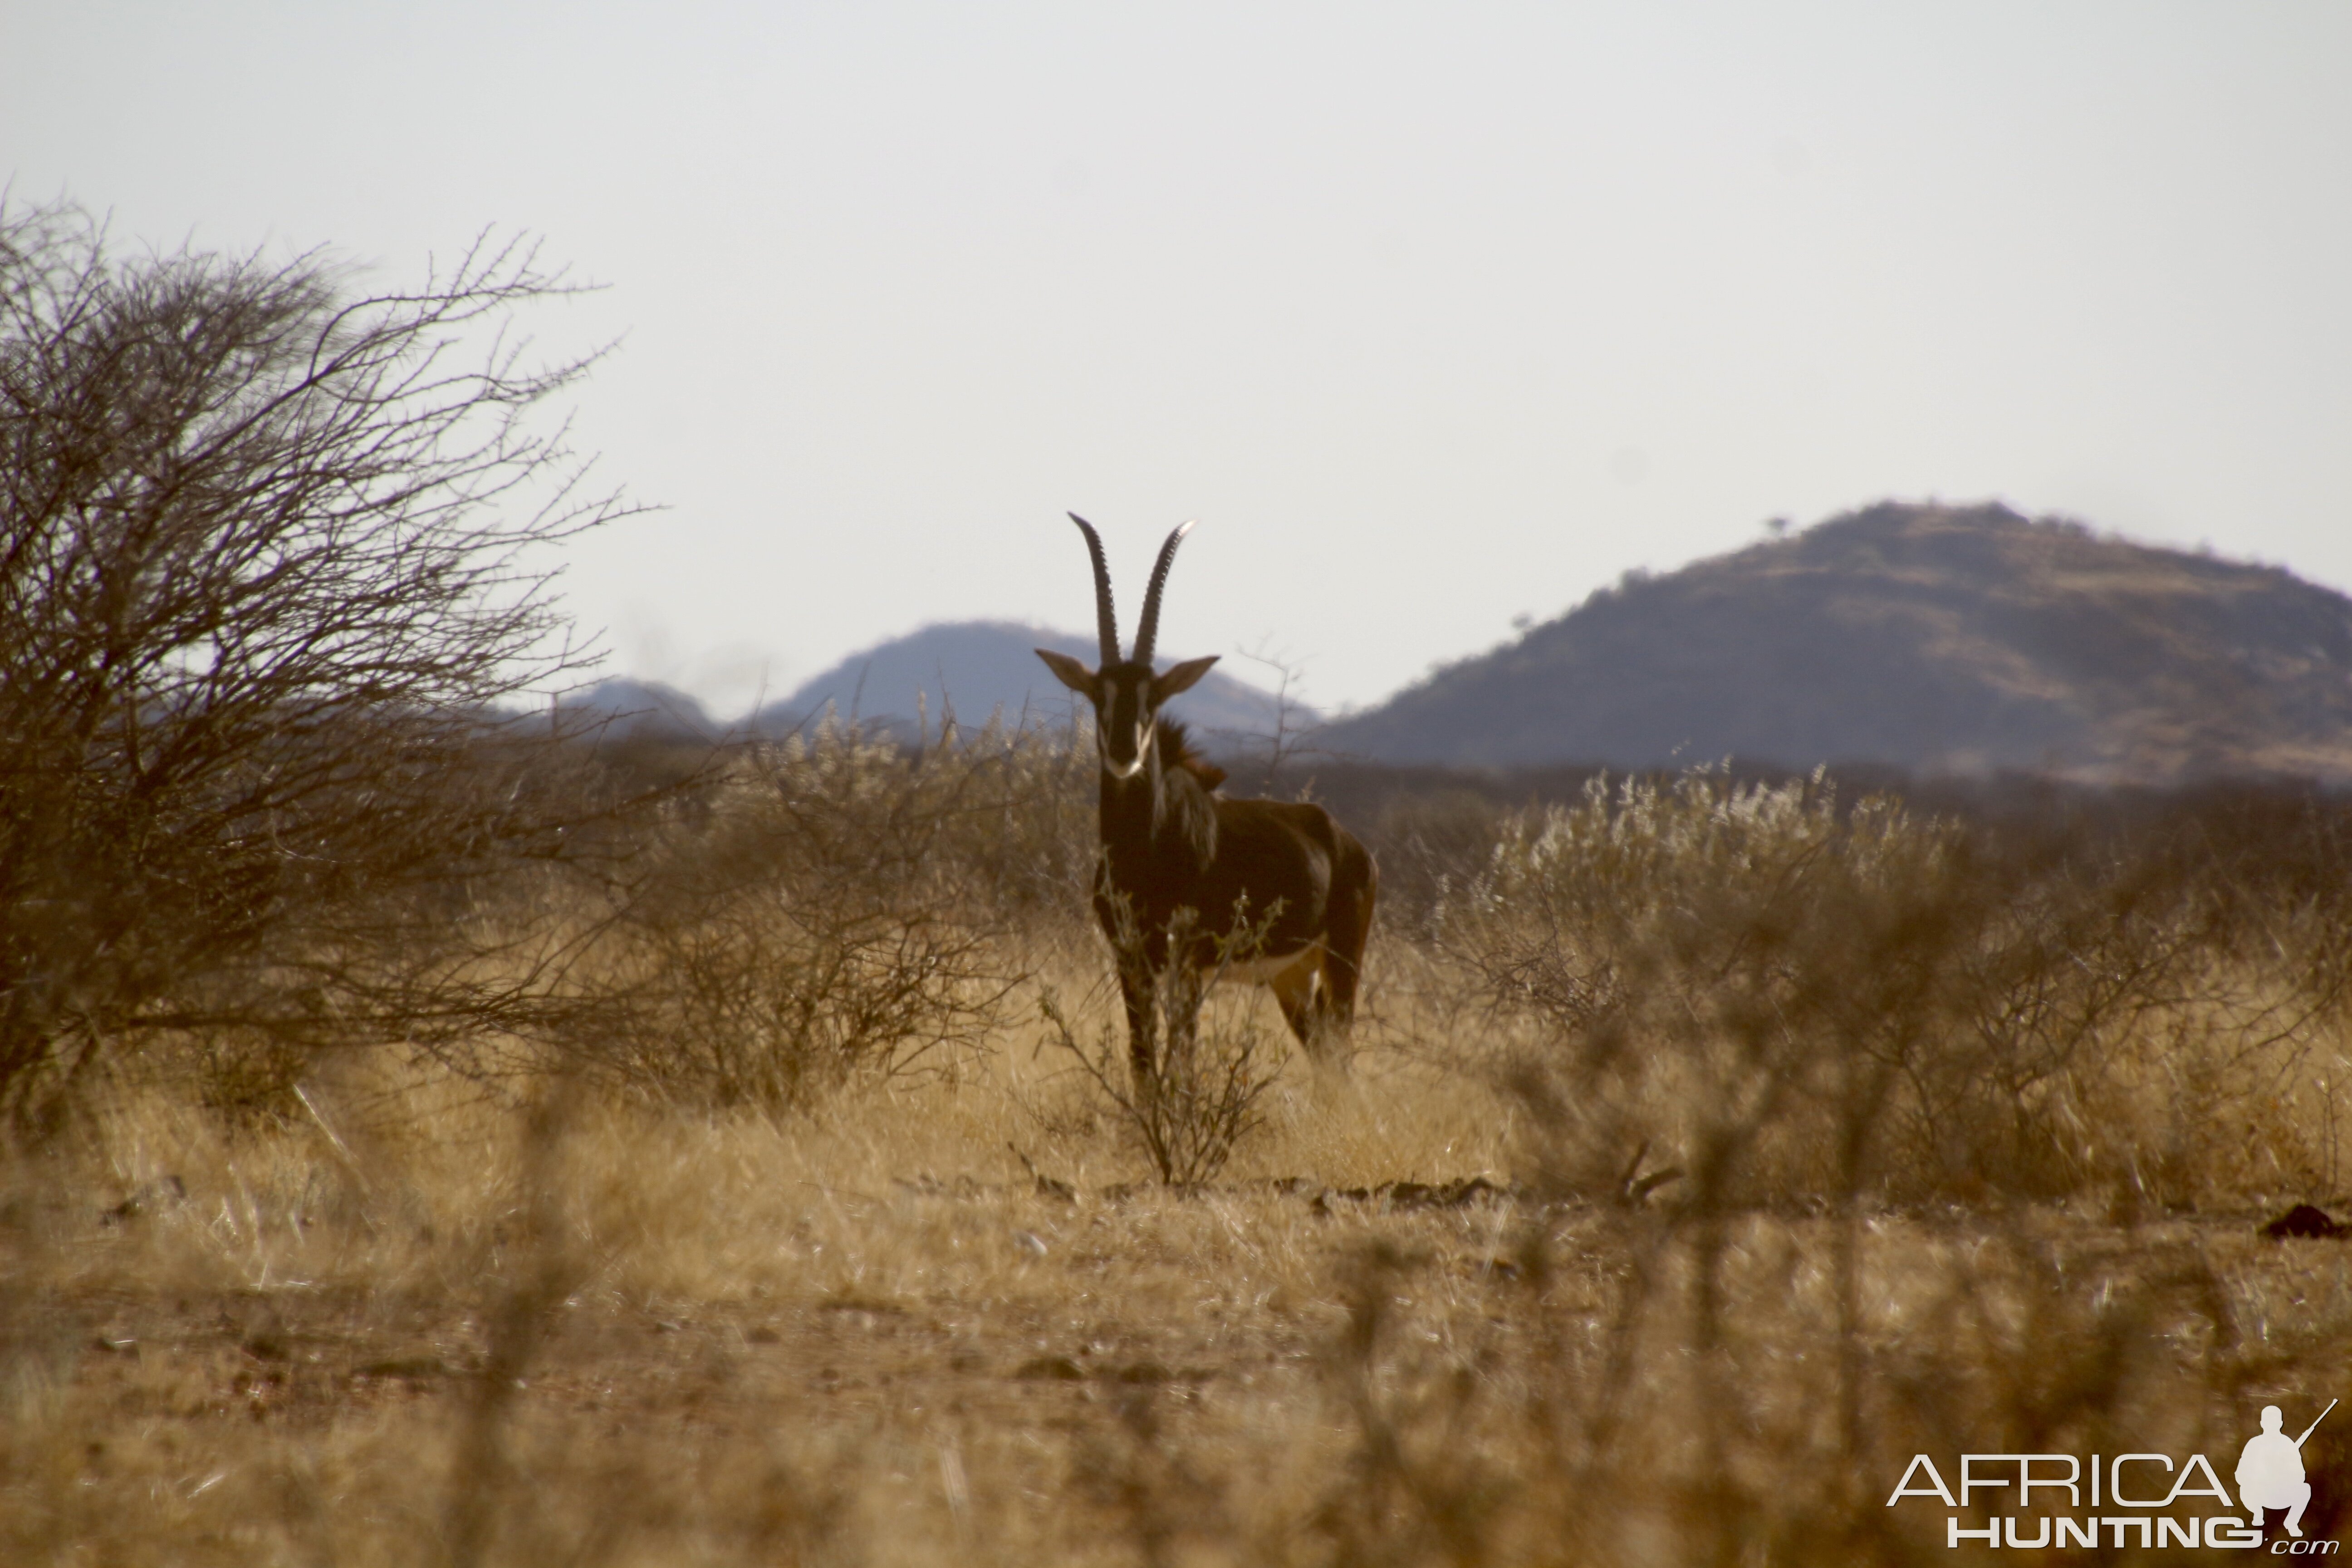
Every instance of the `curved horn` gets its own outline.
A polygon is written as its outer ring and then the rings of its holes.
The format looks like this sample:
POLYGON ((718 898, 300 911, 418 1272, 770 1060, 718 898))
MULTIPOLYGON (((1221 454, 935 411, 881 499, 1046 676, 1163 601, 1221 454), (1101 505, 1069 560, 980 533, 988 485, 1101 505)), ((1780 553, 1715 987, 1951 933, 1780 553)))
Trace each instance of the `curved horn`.
POLYGON ((1083 532, 1090 553, 1095 581, 1101 666, 1106 669, 1120 661, 1116 618, 1109 576, 1103 544, 1092 525, 1074 512, 1069 512, 1070 519, 1083 532))
POLYGON ((1164 542, 1149 582, 1135 650, 1135 661, 1149 666, 1152 658, 1162 592, 1177 550, 1181 541, 1195 524, 1189 520, 1176 528, 1164 542))

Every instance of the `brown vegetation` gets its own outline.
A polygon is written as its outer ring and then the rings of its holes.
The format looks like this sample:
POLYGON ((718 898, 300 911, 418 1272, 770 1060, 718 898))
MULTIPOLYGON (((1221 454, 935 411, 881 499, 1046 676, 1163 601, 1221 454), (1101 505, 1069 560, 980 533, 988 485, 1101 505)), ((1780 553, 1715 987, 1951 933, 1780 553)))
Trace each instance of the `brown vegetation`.
MULTIPOLYGON (((1369 952, 1351 1078, 1306 1070, 1254 992, 1214 993, 1148 1104, 1122 1095, 1110 958, 1085 916, 1097 853, 1091 739, 987 729, 911 753, 834 728, 715 759, 545 734, 482 708, 543 623, 490 563, 547 527, 466 526, 475 479, 533 473, 543 453, 496 419, 476 470, 436 469, 466 421, 546 384, 475 380, 416 427, 390 402, 302 379, 388 318, 384 375, 431 363, 435 314, 540 290, 526 266, 351 317, 310 268, 274 273, 181 258, 110 273, 86 231, 54 215, 9 225, 8 494, 0 878, 0 1560, 12 1563, 1937 1563, 1986 1508, 1886 1503, 1914 1454, 2229 1454, 2268 1400, 2307 1420, 2352 1356, 2347 1254, 2324 1219, 2258 1228, 2290 1204, 2344 1205, 2339 1135, 2352 934, 2352 814, 2320 795, 2066 796, 1979 816, 1703 771, 1506 810, 1463 783, 1391 795, 1365 829, 1401 893, 1369 952), (332 478, 281 506, 195 504, 206 453, 238 473, 239 430, 332 478), (375 490, 330 438, 352 407, 422 440, 375 490), (146 442, 72 444, 173 386, 232 393, 146 442), (278 367, 296 383, 173 379, 187 349, 241 320, 268 326, 219 363, 278 367), (142 301, 191 296, 188 333, 142 301)), ((2311 1438, 2309 1537, 2334 1540, 2352 1502, 2344 1422, 2311 1438)))
MULTIPOLYGON (((1087 750, 992 734, 919 760, 828 731, 709 782, 632 851, 636 901, 593 919, 578 1033, 506 1040, 478 1062, 384 1047, 312 1056, 284 1114, 224 1122, 196 1079, 110 1089, 69 1139, 20 1152, 9 1171, 5 1551, 10 1561, 341 1562, 1244 1562, 1942 1561, 1944 1510, 1883 1506, 1913 1452, 2225 1450, 2262 1401, 2323 1394, 2352 1343, 2341 1248, 2260 1238, 2255 1222, 2292 1198, 2337 1202, 2343 912, 2305 854, 2336 842, 2329 806, 2269 812, 2270 858, 2210 802, 2195 853, 2183 828, 2050 841, 1837 797, 1826 781, 1756 788, 1698 773, 1503 816, 1442 876, 1423 926, 1377 940, 1357 1076, 1341 1082, 1268 1055, 1279 1026, 1247 993, 1213 995, 1202 1037, 1241 1043, 1253 1095, 1212 1181, 1166 1185, 1108 1074, 1072 1071, 1069 1045, 1116 1038, 1107 957, 1085 923, 1087 750)), ((2352 1492, 2326 1426, 2308 1450, 2323 1500, 2352 1492)))
POLYGON ((573 663, 536 550, 625 511, 613 497, 582 497, 561 437, 533 434, 524 416, 583 374, 584 363, 531 368, 494 331, 512 308, 566 290, 523 247, 481 246, 412 292, 353 298, 317 257, 278 265, 194 252, 121 258, 79 210, 0 207, 0 1110, 22 1125, 52 1119, 89 1079, 183 1049, 246 1063, 257 1093, 287 1081, 278 1067, 321 1045, 386 1037, 449 1042, 526 1021, 538 995, 478 915, 504 879, 532 864, 573 864, 612 804, 577 768, 559 726, 499 716, 492 708, 573 663))

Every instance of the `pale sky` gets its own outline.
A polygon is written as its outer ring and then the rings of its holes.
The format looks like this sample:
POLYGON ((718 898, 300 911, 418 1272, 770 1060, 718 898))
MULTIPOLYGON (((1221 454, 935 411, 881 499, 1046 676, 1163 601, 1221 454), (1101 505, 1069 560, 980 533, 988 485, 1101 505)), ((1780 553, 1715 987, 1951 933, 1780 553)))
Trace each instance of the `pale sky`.
POLYGON ((1009 616, 1087 631, 1091 590, 1071 508, 1104 529, 1129 622, 1153 549, 1176 521, 1200 519, 1171 581, 1160 643, 1170 652, 1279 652, 1318 705, 1373 704, 1435 662, 1477 652, 1636 567, 1660 571, 1879 499, 1998 500, 2142 538, 2273 562, 2341 588, 2352 569, 2352 5, 2227 3, 1465 5, 520 4, 520 0, 0 0, 0 169, 20 204, 67 195, 110 215, 117 239, 239 250, 331 247, 392 288, 490 227, 528 231, 604 293, 525 319, 545 343, 627 337, 576 398, 577 433, 607 478, 670 510, 572 547, 566 597, 622 672, 677 682, 731 715, 864 646, 932 620, 1009 616))

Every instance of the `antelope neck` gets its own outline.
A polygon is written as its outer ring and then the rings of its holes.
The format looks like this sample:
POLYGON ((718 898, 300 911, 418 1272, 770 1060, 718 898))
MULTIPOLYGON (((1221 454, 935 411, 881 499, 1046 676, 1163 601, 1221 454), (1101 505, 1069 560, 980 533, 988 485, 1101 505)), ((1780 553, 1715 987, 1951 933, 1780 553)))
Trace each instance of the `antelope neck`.
POLYGON ((1118 859, 1120 851, 1141 851, 1143 859, 1155 862, 1173 850, 1184 849, 1194 865, 1205 865, 1215 856, 1215 814, 1204 790, 1181 769, 1167 767, 1156 724, 1143 767, 1131 778, 1116 778, 1106 765, 1099 770, 1101 825, 1105 842, 1118 859))

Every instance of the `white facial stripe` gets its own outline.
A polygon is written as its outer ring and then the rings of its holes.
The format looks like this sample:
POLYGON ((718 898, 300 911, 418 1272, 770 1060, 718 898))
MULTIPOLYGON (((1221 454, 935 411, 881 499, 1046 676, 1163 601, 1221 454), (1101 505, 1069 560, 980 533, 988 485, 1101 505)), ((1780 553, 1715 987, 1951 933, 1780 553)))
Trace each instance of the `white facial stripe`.
POLYGON ((1136 776, 1143 768, 1147 755, 1139 746, 1135 760, 1123 764, 1114 760, 1108 749, 1108 731, 1097 730, 1098 753, 1105 772, 1114 779, 1125 780, 1136 776))
POLYGON ((1097 747, 1107 776, 1121 780, 1133 778, 1148 766, 1155 739, 1156 715, 1149 710, 1143 689, 1105 681, 1096 700, 1097 747), (1133 722, 1132 759, 1124 763, 1116 758, 1111 748, 1121 722, 1133 722))

